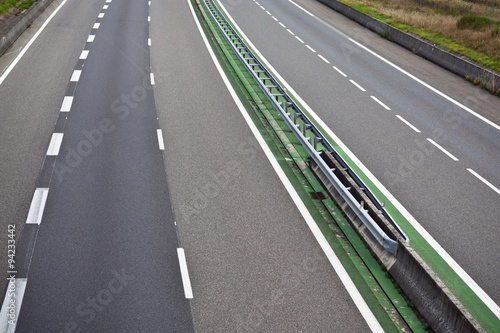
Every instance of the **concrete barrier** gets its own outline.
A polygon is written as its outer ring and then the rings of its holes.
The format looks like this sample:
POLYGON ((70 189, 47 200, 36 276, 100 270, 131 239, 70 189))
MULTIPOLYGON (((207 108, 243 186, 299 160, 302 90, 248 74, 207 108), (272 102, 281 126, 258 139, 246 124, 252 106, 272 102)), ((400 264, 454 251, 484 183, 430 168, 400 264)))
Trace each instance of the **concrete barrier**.
MULTIPOLYGON (((355 213, 350 210, 341 194, 337 193, 335 187, 331 185, 314 160, 310 159, 310 166, 313 172, 340 207, 344 209, 347 218, 358 234, 374 253, 406 295, 413 303, 415 307, 435 332, 485 332, 472 316, 430 268, 411 247, 403 237, 377 209, 374 205, 370 205, 368 200, 362 195, 362 191, 354 182, 347 180, 351 193, 356 193, 364 203, 364 207, 386 234, 393 240, 399 242, 396 256, 389 253, 375 241, 360 222, 355 213)), ((345 178, 349 177, 347 173, 343 172, 333 156, 328 151, 323 150, 321 155, 324 161, 331 167, 341 171, 341 176, 345 178)))
POLYGON ((31 23, 52 3, 53 0, 39 0, 31 6, 23 13, 16 17, 17 18, 10 23, 13 24, 0 33, 0 55, 3 55, 13 44, 26 29, 30 27, 31 23))
POLYGON ((493 93, 500 93, 500 74, 492 70, 488 69, 465 58, 458 56, 431 43, 413 36, 367 15, 337 0, 317 0, 356 22, 377 33, 389 37, 394 42, 456 74, 470 80, 479 80, 479 84, 488 90, 493 93))

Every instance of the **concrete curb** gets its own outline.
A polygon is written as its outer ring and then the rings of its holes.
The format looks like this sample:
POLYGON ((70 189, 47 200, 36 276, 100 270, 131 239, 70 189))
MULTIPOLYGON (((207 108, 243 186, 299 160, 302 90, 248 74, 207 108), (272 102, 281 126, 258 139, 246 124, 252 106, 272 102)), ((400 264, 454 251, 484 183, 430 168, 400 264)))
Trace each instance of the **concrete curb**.
POLYGON ((18 19, 12 22, 12 26, 7 29, 1 33, 0 42, 0 56, 4 54, 13 44, 26 29, 29 28, 32 22, 51 4, 53 0, 40 0, 35 3, 27 10, 16 18, 18 19))
POLYGON ((479 80, 479 84, 494 94, 500 91, 500 74, 474 63, 469 60, 442 49, 431 43, 417 38, 376 19, 353 8, 337 0, 317 0, 347 17, 369 29, 379 34, 383 34, 396 43, 456 74, 470 80, 479 80))

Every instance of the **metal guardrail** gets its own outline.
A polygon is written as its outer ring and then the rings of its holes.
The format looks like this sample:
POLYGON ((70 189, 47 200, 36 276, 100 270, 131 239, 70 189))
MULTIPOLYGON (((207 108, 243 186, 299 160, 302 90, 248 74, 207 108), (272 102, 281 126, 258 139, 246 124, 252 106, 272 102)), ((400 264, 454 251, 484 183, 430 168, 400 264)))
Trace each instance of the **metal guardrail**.
POLYGON ((390 238, 373 219, 363 207, 363 203, 357 201, 350 192, 351 188, 344 186, 334 173, 332 169, 326 164, 317 148, 319 144, 332 154, 342 167, 362 190, 383 216, 388 220, 407 242, 409 241, 406 235, 392 219, 381 204, 339 154, 335 150, 324 136, 299 107, 287 94, 285 90, 253 53, 229 23, 212 0, 201 0, 207 9, 214 21, 237 56, 251 74, 269 100, 309 154, 336 189, 381 246, 390 253, 397 255, 398 242, 390 238))

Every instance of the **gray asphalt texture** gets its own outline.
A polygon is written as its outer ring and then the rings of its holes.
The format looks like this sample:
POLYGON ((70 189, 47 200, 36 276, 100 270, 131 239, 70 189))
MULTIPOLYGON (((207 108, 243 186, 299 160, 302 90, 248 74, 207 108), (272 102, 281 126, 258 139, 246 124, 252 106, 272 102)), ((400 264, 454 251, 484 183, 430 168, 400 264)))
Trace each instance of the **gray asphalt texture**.
POLYGON ((497 97, 490 95, 460 78, 363 28, 318 2, 306 0, 296 2, 317 16, 311 17, 288 1, 264 1, 258 2, 305 43, 301 43, 253 1, 222 1, 238 25, 272 65, 345 144, 461 266, 496 302, 500 304, 500 291, 496 283, 500 268, 498 261, 500 230, 498 219, 500 212, 500 196, 465 170, 471 168, 500 189, 500 132, 397 71, 348 40, 345 35, 354 39, 453 98, 494 122, 500 124, 500 104, 497 97), (428 142, 426 138, 431 138, 459 159, 456 163, 428 142), (399 114, 423 132, 418 134, 394 116, 399 114), (372 94, 392 109, 388 111, 371 99, 372 94), (353 79, 368 91, 363 92, 350 83, 348 79, 353 79), (339 67, 349 78, 343 77, 331 67, 339 67), (327 65, 317 54, 319 53, 332 63, 327 65), (305 48, 306 44, 311 46, 317 53, 305 48))

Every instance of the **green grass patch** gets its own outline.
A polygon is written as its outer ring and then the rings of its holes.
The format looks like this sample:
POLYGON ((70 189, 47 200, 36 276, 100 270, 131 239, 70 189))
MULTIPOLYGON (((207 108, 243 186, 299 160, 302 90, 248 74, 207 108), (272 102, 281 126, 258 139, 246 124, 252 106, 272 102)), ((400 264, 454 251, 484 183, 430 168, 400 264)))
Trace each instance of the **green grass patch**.
POLYGON ((2 15, 9 11, 12 8, 18 3, 18 0, 0 0, 0 15, 2 15))

